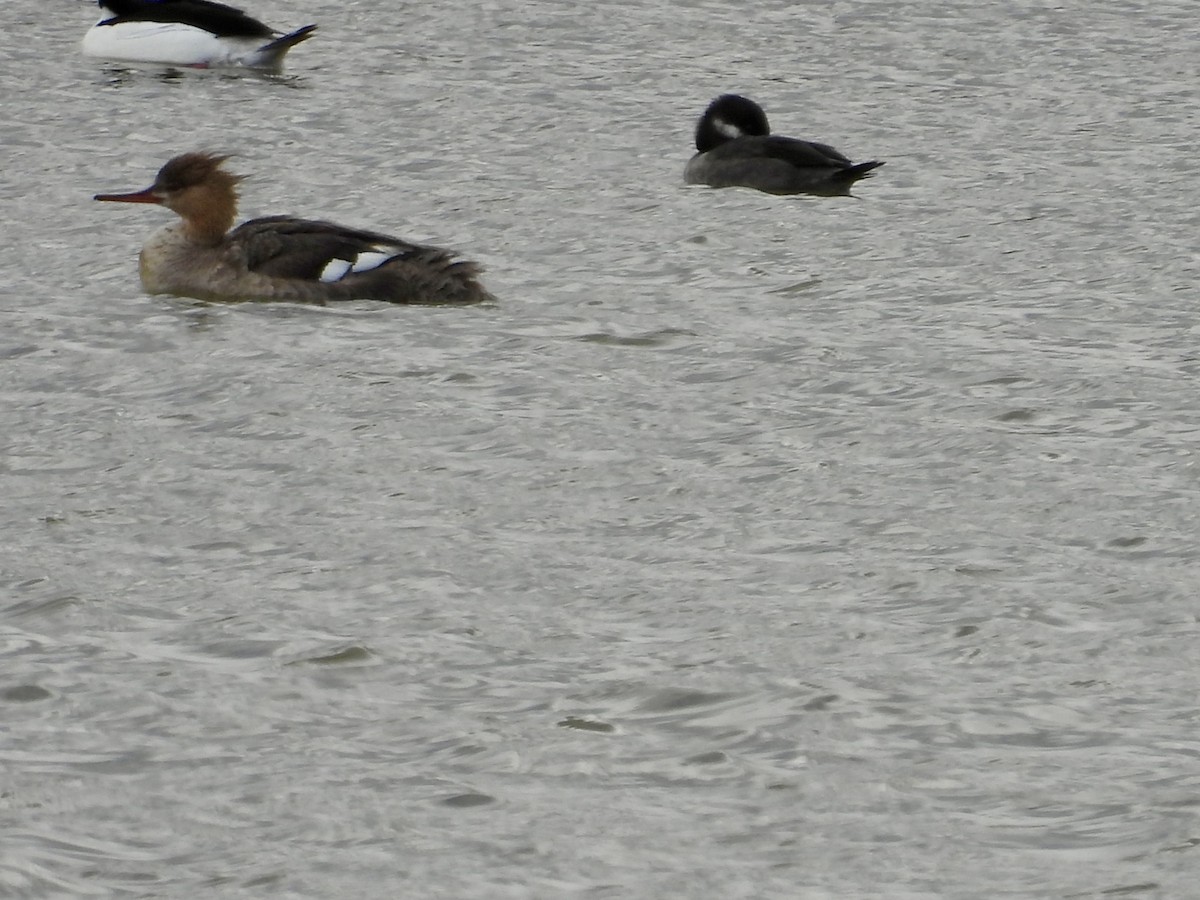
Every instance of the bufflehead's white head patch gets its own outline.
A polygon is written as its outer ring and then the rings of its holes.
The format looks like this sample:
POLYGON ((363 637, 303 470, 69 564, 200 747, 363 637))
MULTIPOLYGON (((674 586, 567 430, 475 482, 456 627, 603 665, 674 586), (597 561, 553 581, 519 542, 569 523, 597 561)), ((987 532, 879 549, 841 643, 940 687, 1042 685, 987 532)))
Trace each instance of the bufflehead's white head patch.
POLYGON ((730 139, 735 139, 744 136, 745 132, 737 125, 721 117, 716 117, 712 121, 715 130, 723 136, 730 139))

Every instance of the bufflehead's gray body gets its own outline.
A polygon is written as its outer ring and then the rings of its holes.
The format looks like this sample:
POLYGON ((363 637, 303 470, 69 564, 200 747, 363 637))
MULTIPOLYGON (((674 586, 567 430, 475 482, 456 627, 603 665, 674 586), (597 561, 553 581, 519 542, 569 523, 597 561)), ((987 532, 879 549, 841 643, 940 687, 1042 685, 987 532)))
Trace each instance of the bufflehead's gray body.
POLYGON ((855 164, 829 145, 770 134, 768 119, 760 106, 745 97, 727 94, 713 100, 697 124, 695 141, 698 152, 688 163, 685 172, 685 182, 720 187, 740 186, 780 195, 804 193, 825 196, 848 196, 854 183, 866 177, 884 162, 874 161, 855 164))

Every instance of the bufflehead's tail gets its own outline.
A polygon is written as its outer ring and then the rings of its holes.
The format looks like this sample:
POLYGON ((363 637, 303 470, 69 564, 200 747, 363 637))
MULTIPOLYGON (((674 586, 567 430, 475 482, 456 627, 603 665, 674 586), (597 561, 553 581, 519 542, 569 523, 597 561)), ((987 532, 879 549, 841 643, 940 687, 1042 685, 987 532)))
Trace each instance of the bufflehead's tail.
POLYGON ((884 165, 884 161, 869 161, 850 166, 850 167, 838 170, 833 175, 833 177, 851 183, 872 176, 872 170, 884 165))

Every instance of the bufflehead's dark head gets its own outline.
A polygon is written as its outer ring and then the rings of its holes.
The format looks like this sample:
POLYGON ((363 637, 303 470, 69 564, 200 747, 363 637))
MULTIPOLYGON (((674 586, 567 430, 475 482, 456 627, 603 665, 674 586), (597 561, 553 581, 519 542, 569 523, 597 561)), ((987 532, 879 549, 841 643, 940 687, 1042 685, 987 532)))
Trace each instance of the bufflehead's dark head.
POLYGON ((698 152, 704 153, 725 142, 744 136, 767 136, 770 132, 769 123, 765 113, 758 104, 740 95, 725 94, 712 101, 700 119, 696 130, 695 141, 698 152))

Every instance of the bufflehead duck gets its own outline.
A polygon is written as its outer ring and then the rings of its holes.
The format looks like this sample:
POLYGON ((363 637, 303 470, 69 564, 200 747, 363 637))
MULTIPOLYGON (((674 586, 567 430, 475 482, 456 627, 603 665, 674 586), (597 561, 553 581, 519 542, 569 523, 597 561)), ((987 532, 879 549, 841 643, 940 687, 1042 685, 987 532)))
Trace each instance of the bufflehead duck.
POLYGON ((744 96, 728 94, 714 99, 699 120, 695 135, 696 152, 685 168, 685 182, 693 184, 704 184, 715 187, 743 186, 779 195, 804 193, 825 196, 848 196, 854 182, 870 176, 872 170, 884 164, 880 160, 855 164, 829 145, 770 134, 768 119, 760 106, 744 96))
POLYGON ((194 151, 173 158, 162 167, 151 187, 132 193, 95 195, 95 200, 158 204, 169 208, 182 218, 151 235, 139 255, 142 286, 152 294, 173 294, 211 301, 270 300, 312 303, 359 299, 401 303, 459 304, 493 299, 477 280, 479 266, 442 249, 418 245, 384 234, 287 216, 273 216, 251 220, 230 231, 236 214, 237 185, 242 179, 221 167, 227 157, 194 151))
POLYGON ((308 25, 284 35, 237 9, 211 0, 99 0, 102 17, 84 36, 82 46, 85 55, 115 60, 174 65, 202 68, 213 66, 242 66, 272 70, 279 69, 288 50, 312 35, 317 25, 308 25))

